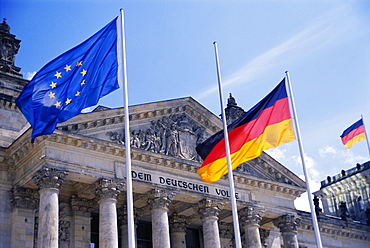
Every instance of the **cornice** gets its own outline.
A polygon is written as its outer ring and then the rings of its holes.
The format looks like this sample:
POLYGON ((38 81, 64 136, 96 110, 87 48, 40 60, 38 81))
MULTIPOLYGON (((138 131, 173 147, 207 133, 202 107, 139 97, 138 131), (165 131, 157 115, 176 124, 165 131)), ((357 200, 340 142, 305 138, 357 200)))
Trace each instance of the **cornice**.
MULTIPOLYGON (((24 163, 23 159, 27 159, 37 152, 43 147, 49 147, 54 143, 75 147, 81 149, 89 150, 94 153, 103 153, 105 157, 107 154, 118 158, 115 160, 119 161, 125 158, 125 147, 122 145, 107 141, 91 138, 76 134, 68 133, 59 130, 55 130, 54 134, 41 136, 36 139, 34 144, 30 143, 30 131, 28 130, 25 134, 12 145, 10 154, 13 160, 13 165, 17 164, 20 165, 24 163)), ((132 161, 134 161, 141 165, 149 163, 158 166, 162 166, 168 170, 180 170, 194 173, 194 177, 197 177, 196 173, 200 163, 194 161, 171 157, 139 149, 131 148, 131 155, 132 161)), ((261 190, 265 190, 270 191, 276 194, 280 194, 292 197, 298 197, 305 192, 304 188, 280 182, 277 182, 239 173, 236 176, 234 173, 234 180, 236 188, 249 189, 257 188, 261 190)), ((227 184, 227 174, 218 181, 222 184, 227 184)))
MULTIPOLYGON (((349 223, 338 223, 334 224, 326 223, 321 220, 319 220, 319 229, 320 233, 325 234, 332 236, 344 237, 345 238, 356 239, 361 240, 370 241, 370 232, 367 230, 362 230, 364 229, 357 226, 361 224, 351 224, 349 227, 349 223)), ((313 233, 313 228, 311 220, 306 216, 304 217, 300 214, 298 215, 302 217, 302 221, 301 225, 299 229, 302 230, 312 230, 313 233)), ((345 221, 339 220, 336 221, 344 222, 345 221)), ((365 225, 360 225, 363 226, 365 225)))
MULTIPOLYGON (((185 113, 200 125, 204 127, 208 130, 208 134, 210 135, 221 130, 222 124, 220 119, 209 112, 207 116, 204 116, 204 110, 202 111, 196 108, 195 103, 189 100, 179 99, 179 101, 184 105, 178 106, 155 108, 151 107, 152 104, 146 104, 129 107, 129 117, 130 125, 145 120, 149 121, 153 119, 171 115, 174 114, 185 113)), ((79 132, 89 129, 105 127, 112 125, 122 124, 122 129, 124 125, 124 117, 123 108, 119 108, 117 109, 112 109, 84 114, 77 116, 63 123, 58 125, 57 129, 63 131, 72 132, 74 133, 79 132)), ((155 106, 157 107, 161 104, 156 103, 155 106)))

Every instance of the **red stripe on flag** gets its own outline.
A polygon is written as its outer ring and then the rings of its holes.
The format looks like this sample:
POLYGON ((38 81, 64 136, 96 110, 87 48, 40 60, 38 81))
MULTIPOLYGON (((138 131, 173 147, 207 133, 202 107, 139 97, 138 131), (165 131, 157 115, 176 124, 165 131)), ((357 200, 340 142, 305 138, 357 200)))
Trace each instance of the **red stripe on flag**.
POLYGON ((355 137, 359 135, 360 134, 365 132, 364 125, 362 125, 357 128, 358 129, 353 130, 345 136, 341 138, 343 144, 345 145, 351 140, 355 137))
MULTIPOLYGON (((280 122, 291 118, 289 109, 289 105, 288 98, 283 98, 276 101, 273 106, 270 107, 263 110, 259 116, 255 119, 245 124, 230 131, 228 135, 229 139, 230 149, 230 153, 232 154, 240 150, 240 149, 245 143, 258 137, 263 133, 266 127, 280 122)), ((226 156, 224 140, 223 138, 213 149, 207 157, 200 168, 214 161, 226 156)))

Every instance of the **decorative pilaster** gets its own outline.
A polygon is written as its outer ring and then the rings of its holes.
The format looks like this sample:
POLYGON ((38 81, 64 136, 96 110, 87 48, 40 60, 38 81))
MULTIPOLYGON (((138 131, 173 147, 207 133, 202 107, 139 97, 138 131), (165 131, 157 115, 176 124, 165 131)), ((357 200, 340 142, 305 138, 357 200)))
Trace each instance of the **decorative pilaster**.
POLYGON ((235 246, 233 240, 234 242, 234 228, 232 223, 230 223, 220 222, 219 225, 220 240, 221 246, 222 248, 229 247, 233 247, 235 246))
POLYGON ((276 219, 273 221, 274 225, 280 229, 281 234, 283 238, 283 241, 284 247, 289 248, 297 248, 299 247, 297 238, 298 228, 299 224, 301 223, 301 219, 294 215, 288 214, 287 215, 281 216, 276 219))
POLYGON ((251 205, 249 205, 240 211, 240 221, 243 227, 245 234, 244 246, 252 248, 261 248, 261 242, 259 230, 259 223, 261 220, 264 214, 264 210, 261 208, 251 205))
POLYGON ((152 230, 152 234, 153 248, 170 248, 170 241, 169 228, 168 215, 169 205, 175 196, 174 192, 168 190, 156 188, 152 190, 152 193, 148 200, 148 202, 151 208, 152 230))
POLYGON ((90 248, 90 239, 91 223, 90 225, 91 219, 91 212, 93 212, 96 202, 93 200, 85 198, 81 198, 74 195, 71 196, 71 208, 73 215, 71 226, 71 248, 90 248))
POLYGON ((170 229, 171 243, 171 247, 186 248, 186 241, 185 237, 187 228, 190 223, 190 219, 187 217, 173 213, 171 217, 170 218, 170 229))
POLYGON ((39 215, 38 222, 38 239, 37 243, 38 247, 58 248, 59 222, 59 191, 68 173, 64 171, 53 168, 49 168, 45 167, 34 174, 33 178, 33 182, 38 186, 40 197, 39 215))
POLYGON ((223 201, 207 198, 198 203, 199 208, 198 212, 201 216, 201 218, 203 225, 204 248, 221 248, 219 233, 218 222, 217 224, 219 214, 224 205, 223 201))
POLYGON ((12 219, 11 242, 11 247, 26 247, 33 248, 34 239, 35 233, 34 227, 35 221, 35 209, 37 209, 39 201, 38 198, 38 192, 35 190, 27 188, 13 188, 11 198, 11 202, 13 207, 12 212, 12 219))
POLYGON ((121 190, 124 186, 124 183, 118 182, 114 180, 110 179, 100 179, 96 184, 96 188, 95 193, 98 200, 99 206, 99 248, 118 248, 118 243, 117 212, 116 205, 118 196, 121 190))

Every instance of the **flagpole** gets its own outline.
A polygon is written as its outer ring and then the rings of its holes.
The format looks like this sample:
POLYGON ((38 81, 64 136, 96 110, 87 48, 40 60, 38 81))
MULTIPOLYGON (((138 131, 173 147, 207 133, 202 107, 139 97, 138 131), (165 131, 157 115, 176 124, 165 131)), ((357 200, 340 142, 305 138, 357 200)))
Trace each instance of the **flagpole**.
POLYGON ((133 200, 132 180, 131 167, 131 160, 130 137, 129 121, 128 100, 128 95, 126 63, 125 37, 124 28, 124 13, 123 9, 120 9, 121 30, 121 37, 122 47, 120 56, 122 61, 123 80, 124 98, 124 121, 125 139, 126 161, 126 181, 127 203, 127 212, 128 234, 128 244, 130 248, 135 248, 136 244, 135 239, 134 223, 133 200))
POLYGON ((287 82, 289 90, 289 96, 292 109, 292 114, 295 126, 297 139, 302 163, 302 166, 305 178, 308 197, 310 207, 311 211, 311 216, 315 235, 317 248, 322 248, 322 244, 318 225, 316 214, 313 203, 312 195, 309 184, 309 178, 306 167, 305 163, 303 146, 300 135, 300 131, 298 123, 297 115, 293 96, 293 93, 290 81, 289 73, 288 71, 284 72, 286 73, 287 82))
POLYGON ((220 102, 222 115, 224 135, 226 154, 228 169, 228 175, 229 183, 231 198, 232 213, 233 219, 234 232, 235 242, 236 248, 241 248, 241 242, 238 216, 236 202, 235 192, 232 167, 231 161, 228 135, 228 131, 226 121, 225 109, 224 109, 222 89, 221 76, 219 60, 218 53, 218 49, 217 42, 214 42, 215 55, 216 59, 217 74, 218 78, 218 83, 220 102))
POLYGON ((368 138, 366 130, 365 123, 363 116, 361 115, 362 120, 363 122, 365 134, 366 139, 369 153, 370 156, 370 147, 368 138))

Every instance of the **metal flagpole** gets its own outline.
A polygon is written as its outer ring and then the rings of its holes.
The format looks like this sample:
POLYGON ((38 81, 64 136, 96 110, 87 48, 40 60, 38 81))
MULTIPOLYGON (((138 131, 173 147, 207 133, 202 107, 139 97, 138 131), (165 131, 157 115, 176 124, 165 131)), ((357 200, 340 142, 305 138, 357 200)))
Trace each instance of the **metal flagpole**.
POLYGON ((239 227, 239 223, 236 202, 234 183, 232 167, 230 155, 230 150, 228 136, 228 131, 226 121, 225 108, 224 110, 221 77, 219 60, 218 55, 218 49, 217 42, 213 42, 215 51, 216 62, 218 81, 220 101, 221 107, 223 124, 226 155, 228 167, 228 175, 229 183, 231 198, 232 213, 233 219, 234 232, 235 242, 236 248, 241 248, 241 241, 239 227))
POLYGON ((126 64, 125 36, 124 31, 124 13, 123 9, 120 10, 121 30, 121 39, 122 49, 120 54, 122 62, 123 79, 124 99, 124 121, 125 139, 126 161, 126 179, 127 201, 127 211, 128 233, 128 244, 130 248, 135 248, 136 244, 135 239, 134 223, 133 202, 132 178, 131 169, 131 160, 130 137, 129 121, 128 100, 128 94, 126 64))
POLYGON ((363 122, 365 134, 366 139, 369 153, 370 156, 370 147, 368 138, 365 125, 364 119, 362 115, 361 116, 363 122))
POLYGON ((290 82, 289 72, 287 70, 286 72, 287 84, 288 84, 290 99, 292 114, 295 126, 297 139, 301 158, 304 175, 305 176, 306 186, 308 197, 310 207, 311 211, 311 216, 315 235, 317 248, 322 248, 322 244, 319 229, 315 210, 314 208, 312 196, 309 184, 309 178, 305 164, 303 145, 301 140, 300 133, 296 111, 295 106, 292 89, 290 82))

